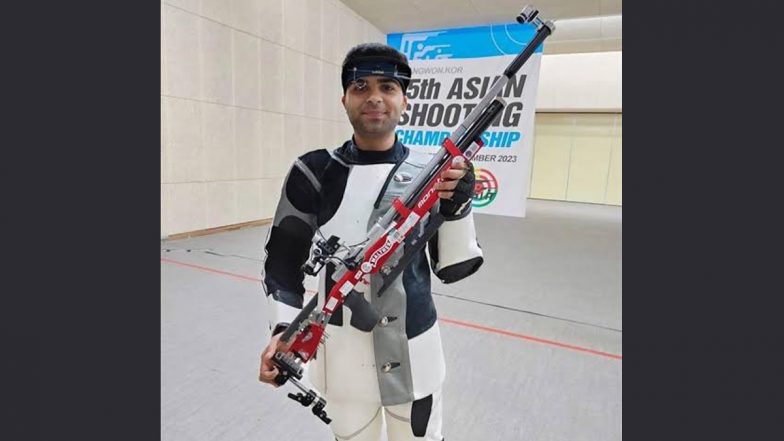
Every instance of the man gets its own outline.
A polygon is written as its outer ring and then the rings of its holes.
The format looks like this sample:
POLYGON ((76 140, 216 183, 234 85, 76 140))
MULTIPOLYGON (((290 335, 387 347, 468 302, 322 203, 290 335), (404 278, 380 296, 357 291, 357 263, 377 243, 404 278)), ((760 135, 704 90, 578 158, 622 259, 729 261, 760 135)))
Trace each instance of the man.
MULTIPOLYGON (((471 164, 456 163, 442 175, 437 187, 441 201, 434 207, 447 219, 429 243, 430 263, 423 248, 379 298, 377 294, 379 276, 374 274, 369 284, 356 286, 383 317, 371 332, 363 332, 350 326, 351 311, 345 308, 338 309, 327 326, 328 339, 307 366, 309 379, 327 401, 326 411, 332 420, 330 427, 337 440, 380 441, 385 422, 388 441, 424 440, 442 441, 442 413, 441 388, 445 374, 444 358, 430 285, 430 269, 447 284, 475 273, 484 261, 476 240, 471 203, 474 176, 471 164)), ((278 372, 271 361, 274 352, 287 349, 278 338, 302 307, 304 293, 302 264, 308 259, 314 233, 328 239, 333 234, 349 245, 363 242, 369 229, 430 159, 429 155, 413 151, 399 143, 394 130, 407 104, 406 90, 412 73, 405 56, 391 47, 373 43, 356 46, 348 52, 342 66, 343 105, 354 130, 353 138, 333 151, 314 150, 298 158, 288 173, 265 247, 263 286, 270 304, 272 339, 262 354, 259 381, 271 384, 278 372)), ((336 267, 329 263, 319 275, 319 295, 323 299, 335 283, 331 277, 336 267)))

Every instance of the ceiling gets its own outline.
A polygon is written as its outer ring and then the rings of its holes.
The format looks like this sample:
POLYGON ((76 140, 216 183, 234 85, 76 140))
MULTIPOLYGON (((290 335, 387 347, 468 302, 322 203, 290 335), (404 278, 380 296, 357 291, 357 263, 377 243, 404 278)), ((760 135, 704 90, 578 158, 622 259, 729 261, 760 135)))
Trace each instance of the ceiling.
MULTIPOLYGON (((526 4, 526 0, 340 0, 347 6, 385 33, 396 33, 514 22, 517 15, 526 4)), ((622 50, 621 41, 621 0, 528 0, 540 12, 539 17, 545 20, 552 20, 556 26, 556 31, 545 43, 545 53, 572 53, 622 50)))

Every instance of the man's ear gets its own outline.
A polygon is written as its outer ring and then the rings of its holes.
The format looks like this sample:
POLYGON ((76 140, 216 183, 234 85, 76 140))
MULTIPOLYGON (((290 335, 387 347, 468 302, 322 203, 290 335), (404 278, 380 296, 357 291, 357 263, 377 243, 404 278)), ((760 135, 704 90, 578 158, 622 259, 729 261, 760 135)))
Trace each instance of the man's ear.
POLYGON ((345 94, 341 96, 341 103, 343 106, 345 110, 346 103, 345 102, 346 97, 345 94))

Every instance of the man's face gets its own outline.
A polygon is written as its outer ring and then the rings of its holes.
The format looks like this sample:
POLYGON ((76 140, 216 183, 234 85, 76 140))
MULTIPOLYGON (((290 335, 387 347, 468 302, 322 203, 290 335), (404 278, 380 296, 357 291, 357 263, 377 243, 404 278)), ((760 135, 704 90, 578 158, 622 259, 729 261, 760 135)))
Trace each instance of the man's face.
POLYGON ((341 100, 347 113, 349 119, 356 133, 362 136, 375 137, 388 134, 394 130, 407 104, 407 99, 398 82, 388 77, 376 76, 367 76, 351 82, 341 100))

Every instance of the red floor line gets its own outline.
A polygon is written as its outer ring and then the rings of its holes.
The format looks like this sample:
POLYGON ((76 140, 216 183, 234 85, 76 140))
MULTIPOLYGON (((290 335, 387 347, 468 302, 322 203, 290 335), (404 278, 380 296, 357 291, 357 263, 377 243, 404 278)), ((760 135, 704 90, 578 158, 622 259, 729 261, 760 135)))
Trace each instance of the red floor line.
POLYGON ((440 317, 439 321, 454 325, 507 336, 554 346, 584 352, 615 359, 621 360, 622 356, 572 345, 550 340, 529 336, 500 329, 488 327, 471 323, 440 317))
MULTIPOLYGON (((506 336, 553 346, 583 352, 614 359, 622 360, 622 356, 573 345, 521 334, 499 329, 442 317, 440 317, 439 321, 456 326, 460 326, 477 330, 506 336)), ((161 262, 169 263, 236 278, 249 281, 257 282, 261 282, 261 279, 202 266, 178 261, 161 257, 161 262)), ((311 289, 307 292, 313 292, 311 289)))
POLYGON ((261 279, 238 274, 224 271, 202 266, 178 261, 162 257, 161 258, 161 262, 164 262, 183 266, 219 274, 244 280, 257 282, 261 282, 261 279))

